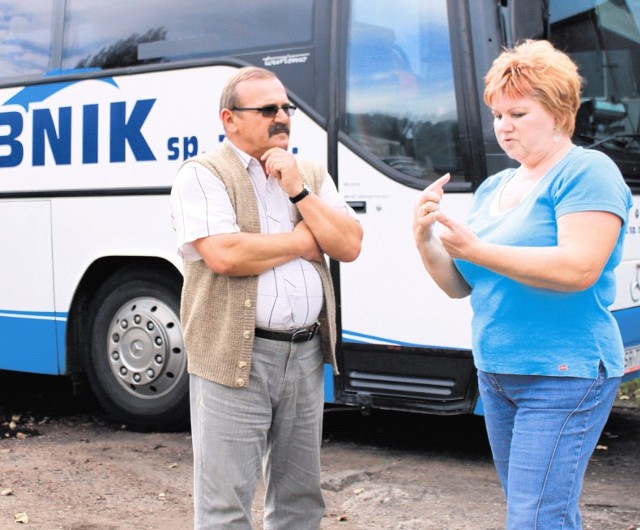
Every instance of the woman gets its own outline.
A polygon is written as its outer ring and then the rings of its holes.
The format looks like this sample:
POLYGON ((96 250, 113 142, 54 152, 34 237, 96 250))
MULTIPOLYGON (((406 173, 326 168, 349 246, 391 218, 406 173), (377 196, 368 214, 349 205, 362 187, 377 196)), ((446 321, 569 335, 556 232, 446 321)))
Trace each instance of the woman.
POLYGON ((618 327, 609 309, 615 297, 614 269, 621 259, 624 228, 631 203, 630 192, 614 163, 604 154, 573 145, 571 139, 580 102, 581 79, 573 61, 546 41, 528 41, 502 53, 494 62, 485 79, 485 102, 493 113, 496 138, 504 151, 520 165, 515 169, 506 169, 487 179, 476 192, 467 226, 451 218, 439 209, 448 174, 427 188, 416 201, 412 231, 424 265, 437 284, 452 298, 471 295, 473 350, 493 458, 507 501, 507 529, 581 529, 579 499, 584 473, 612 406, 623 371, 623 347, 618 327), (443 226, 437 235, 433 231, 436 222, 443 226))

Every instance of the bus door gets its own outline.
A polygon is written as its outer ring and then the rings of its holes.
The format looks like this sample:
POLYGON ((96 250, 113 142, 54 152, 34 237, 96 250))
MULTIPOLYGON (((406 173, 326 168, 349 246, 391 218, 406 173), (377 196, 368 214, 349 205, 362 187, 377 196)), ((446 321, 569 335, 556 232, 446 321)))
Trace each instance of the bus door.
MULTIPOLYGON (((475 400, 474 372, 470 352, 470 308, 467 300, 450 300, 439 290, 425 272, 414 244, 411 225, 414 200, 420 191, 446 172, 453 176, 443 206, 453 217, 464 218, 470 206, 472 184, 465 128, 461 121, 461 104, 454 80, 456 58, 449 25, 451 2, 407 0, 401 6, 381 0, 353 0, 348 17, 340 141, 338 147, 338 173, 341 192, 359 214, 365 232, 362 253, 356 262, 340 265, 341 315, 342 319, 341 370, 336 400, 365 407, 403 408, 407 406, 430 411, 455 412, 472 411, 475 400)), ((474 80, 468 100, 477 100, 474 80)))

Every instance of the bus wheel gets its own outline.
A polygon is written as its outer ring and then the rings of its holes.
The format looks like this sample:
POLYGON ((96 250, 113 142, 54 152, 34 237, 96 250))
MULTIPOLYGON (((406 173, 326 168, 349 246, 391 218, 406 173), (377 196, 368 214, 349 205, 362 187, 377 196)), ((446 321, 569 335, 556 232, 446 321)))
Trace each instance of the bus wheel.
POLYGON ((91 341, 85 367, 92 388, 103 407, 116 419, 135 429, 150 430, 176 430, 188 427, 189 411, 188 382, 186 353, 179 323, 180 281, 160 271, 127 269, 114 274, 100 287, 91 305, 91 341))

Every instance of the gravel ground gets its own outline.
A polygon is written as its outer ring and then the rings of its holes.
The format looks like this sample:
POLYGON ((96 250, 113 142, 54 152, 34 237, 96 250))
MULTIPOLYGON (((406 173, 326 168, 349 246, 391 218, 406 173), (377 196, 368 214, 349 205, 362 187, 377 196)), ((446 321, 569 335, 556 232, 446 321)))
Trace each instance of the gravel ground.
MULTIPOLYGON (((92 400, 73 398, 67 381, 0 373, 0 529, 18 528, 79 530, 144 529, 179 530, 192 528, 191 485, 192 462, 190 432, 164 433, 140 433, 111 422, 92 400)), ((323 450, 323 485, 327 507, 322 529, 498 530, 503 528, 504 501, 492 463, 482 419, 470 416, 445 417, 379 412, 367 417, 354 410, 335 409, 326 411, 323 450)), ((640 475, 640 408, 634 400, 618 401, 588 470, 582 500, 585 530, 640 530, 640 498, 638 482, 640 475)), ((254 508, 256 528, 261 528, 260 490, 254 508)))

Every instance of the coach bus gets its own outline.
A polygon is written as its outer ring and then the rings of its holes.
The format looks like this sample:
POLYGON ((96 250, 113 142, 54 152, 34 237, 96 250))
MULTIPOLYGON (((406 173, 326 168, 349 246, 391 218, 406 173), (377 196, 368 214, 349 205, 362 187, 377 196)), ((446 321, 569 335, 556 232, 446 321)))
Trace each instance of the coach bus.
POLYGON ((353 406, 443 414, 481 413, 470 347, 470 308, 467 300, 447 300, 424 271, 411 236, 412 203, 419 192, 444 172, 452 175, 445 206, 454 218, 465 219, 475 189, 486 176, 512 164, 495 141, 490 113, 482 103, 483 76, 501 49, 525 38, 547 38, 574 57, 586 81, 574 142, 604 151, 615 160, 635 195, 613 309, 625 339, 627 379, 640 374, 640 199, 640 5, 637 0, 239 0, 107 0, 0 0, 0 370, 65 375, 80 386, 86 380, 104 407, 119 420, 139 429, 174 429, 188 424, 186 354, 178 319, 182 273, 168 212, 168 195, 178 168, 185 159, 215 146, 224 136, 217 114, 220 89, 235 69, 248 64, 269 68, 281 78, 299 110, 292 121, 291 150, 324 163, 344 196, 357 212, 366 234, 360 258, 351 264, 330 263, 338 294, 340 337, 338 347, 340 375, 325 371, 326 402, 353 406))

